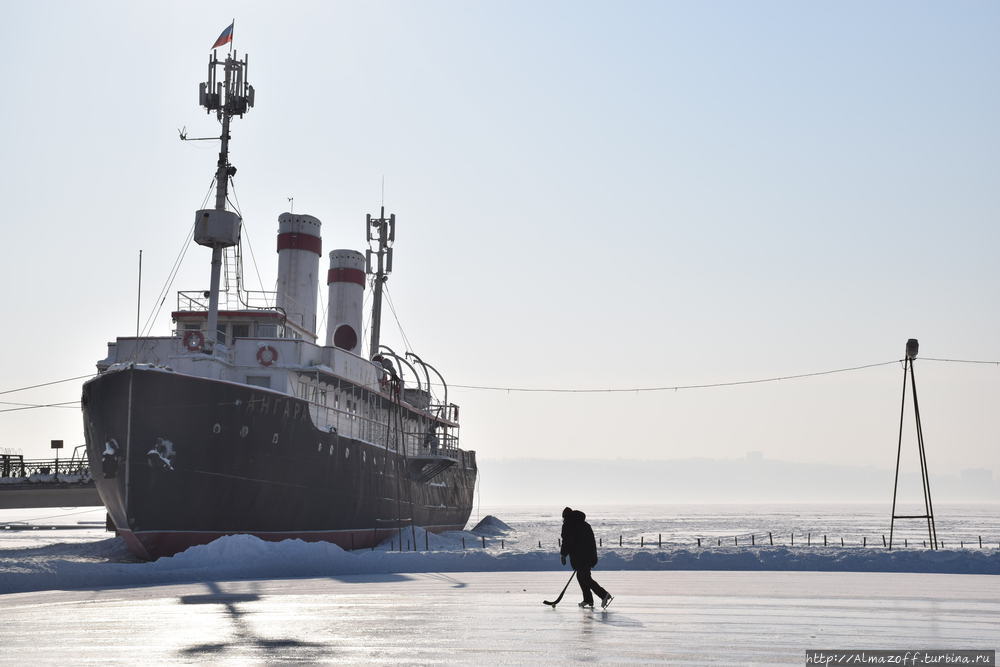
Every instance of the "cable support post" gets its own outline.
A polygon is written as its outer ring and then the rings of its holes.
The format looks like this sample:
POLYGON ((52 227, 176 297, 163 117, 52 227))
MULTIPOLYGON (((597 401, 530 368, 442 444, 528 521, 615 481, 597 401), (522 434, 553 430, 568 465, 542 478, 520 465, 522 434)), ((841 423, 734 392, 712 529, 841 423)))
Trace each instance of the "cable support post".
POLYGON ((895 474, 889 538, 887 548, 892 549, 894 533, 894 523, 896 519, 923 519, 927 521, 928 541, 933 549, 939 548, 935 525, 928 470, 914 369, 914 363, 919 351, 918 339, 909 339, 906 344, 906 355, 903 361, 903 377, 895 474), (896 511, 902 444, 902 436, 906 404, 907 380, 911 386, 913 409, 916 429, 918 453, 925 513, 921 515, 898 515, 896 511))

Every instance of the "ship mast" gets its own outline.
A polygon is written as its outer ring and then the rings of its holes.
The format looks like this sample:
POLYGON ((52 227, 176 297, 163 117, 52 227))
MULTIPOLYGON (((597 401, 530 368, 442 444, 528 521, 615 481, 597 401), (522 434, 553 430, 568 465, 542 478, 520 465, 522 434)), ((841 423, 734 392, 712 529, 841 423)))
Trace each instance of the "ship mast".
POLYGON ((392 246, 395 234, 395 213, 386 218, 384 204, 380 210, 380 217, 374 220, 370 214, 366 216, 367 237, 369 248, 366 253, 366 274, 373 276, 373 297, 371 338, 369 352, 369 358, 379 355, 380 325, 383 286, 392 270, 392 246), (372 247, 373 241, 378 247, 372 247))
POLYGON ((223 249, 237 245, 240 239, 241 219, 239 215, 226 209, 229 179, 236 173, 236 168, 229 163, 230 122, 233 116, 242 117, 254 104, 254 89, 246 80, 248 59, 246 55, 240 61, 233 52, 220 62, 213 51, 208 68, 208 81, 199 85, 200 104, 209 114, 214 110, 223 127, 219 139, 221 143, 216 172, 216 197, 214 209, 199 210, 196 214, 194 240, 201 245, 212 248, 211 277, 205 347, 206 352, 210 352, 218 339, 218 307, 223 249), (217 81, 217 71, 219 67, 223 67, 223 82, 217 81))

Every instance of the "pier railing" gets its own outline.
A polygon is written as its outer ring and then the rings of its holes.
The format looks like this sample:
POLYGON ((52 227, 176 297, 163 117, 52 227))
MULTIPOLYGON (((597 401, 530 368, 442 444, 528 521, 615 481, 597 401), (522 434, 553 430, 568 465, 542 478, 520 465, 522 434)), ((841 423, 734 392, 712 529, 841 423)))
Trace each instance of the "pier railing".
POLYGON ((85 477, 89 476, 89 465, 86 460, 76 459, 26 459, 19 455, 0 455, 0 478, 27 478, 33 475, 81 475, 85 477))

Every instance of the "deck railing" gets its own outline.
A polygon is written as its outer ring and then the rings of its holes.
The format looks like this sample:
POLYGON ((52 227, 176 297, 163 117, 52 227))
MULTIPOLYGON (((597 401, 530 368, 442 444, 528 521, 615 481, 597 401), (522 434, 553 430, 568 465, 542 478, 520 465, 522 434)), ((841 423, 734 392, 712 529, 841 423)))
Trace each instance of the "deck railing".
MULTIPOLYGON (((219 291, 219 309, 226 310, 266 309, 274 308, 276 304, 276 292, 270 291, 242 291, 238 294, 234 291, 219 291)), ((177 311, 207 311, 209 306, 209 299, 206 291, 178 291, 177 296, 177 311)))
MULTIPOLYGON (((426 454, 432 447, 426 431, 413 429, 420 426, 414 421, 407 419, 401 432, 394 422, 390 428, 385 418, 380 420, 372 419, 344 409, 325 406, 310 402, 309 407, 314 424, 320 429, 334 431, 339 435, 371 443, 389 450, 405 452, 408 457, 426 454)), ((439 454, 449 454, 459 451, 458 435, 451 433, 440 433, 436 435, 438 441, 437 450, 439 454)))

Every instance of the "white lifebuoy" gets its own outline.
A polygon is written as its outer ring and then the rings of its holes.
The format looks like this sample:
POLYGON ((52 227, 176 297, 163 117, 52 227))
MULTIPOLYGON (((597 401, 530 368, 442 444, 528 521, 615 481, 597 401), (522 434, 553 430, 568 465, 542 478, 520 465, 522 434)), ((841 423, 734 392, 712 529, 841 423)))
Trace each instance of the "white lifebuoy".
POLYGON ((278 360, 278 351, 273 346, 265 345, 259 348, 256 356, 258 361, 261 365, 266 367, 271 365, 278 360))
POLYGON ((190 330, 185 332, 183 339, 183 344, 187 350, 193 352, 201 350, 203 348, 205 339, 203 333, 198 330, 190 330))

